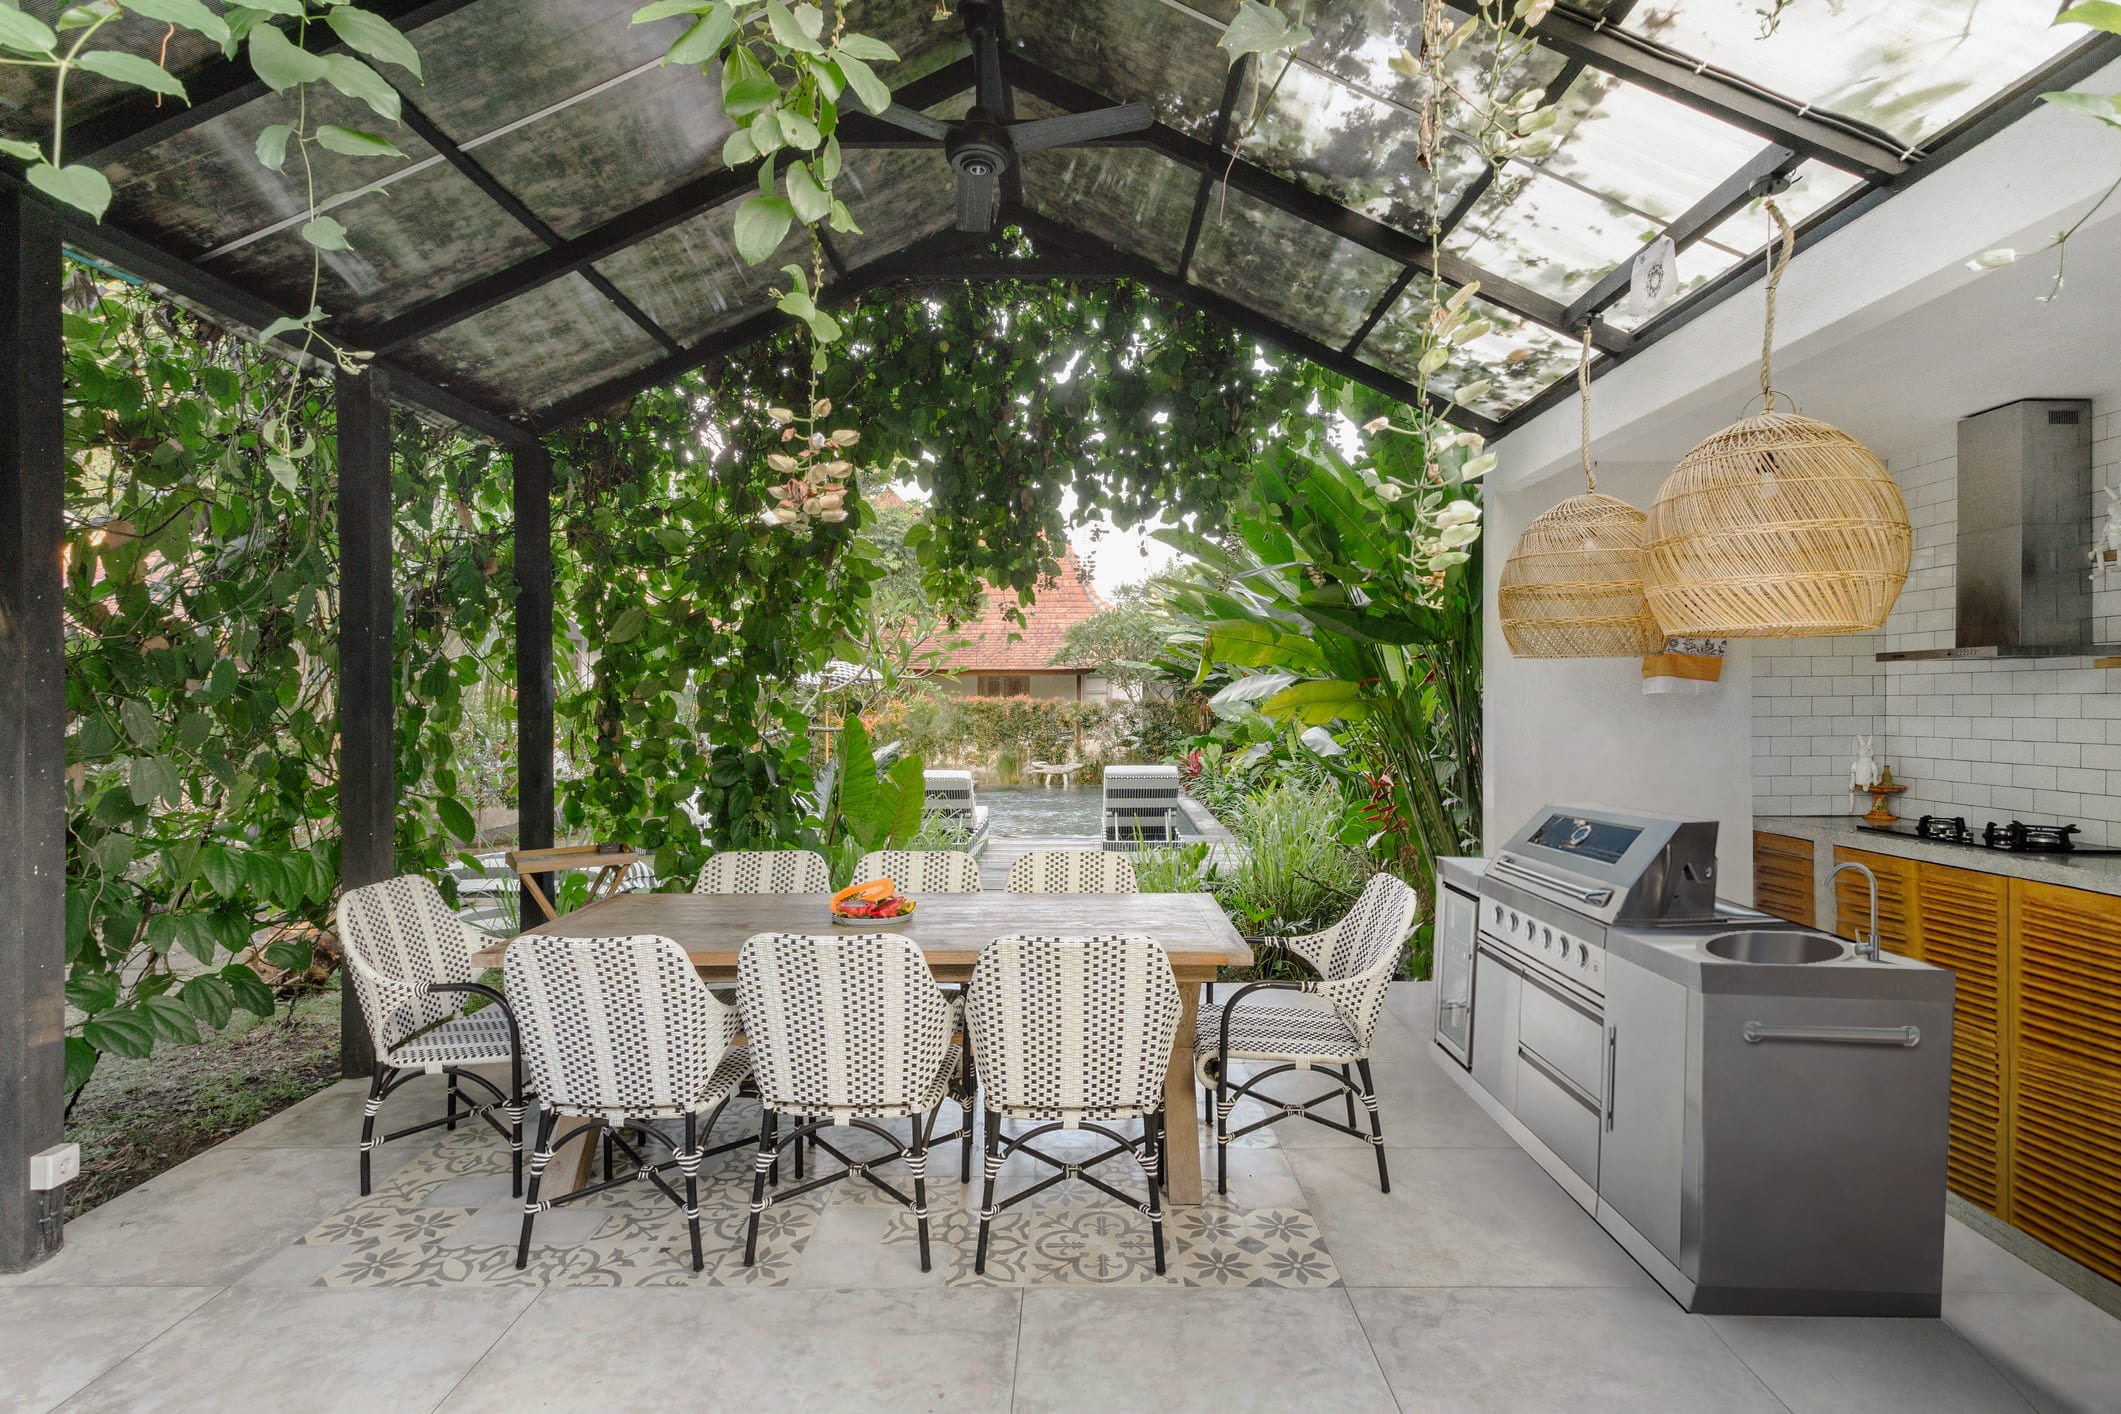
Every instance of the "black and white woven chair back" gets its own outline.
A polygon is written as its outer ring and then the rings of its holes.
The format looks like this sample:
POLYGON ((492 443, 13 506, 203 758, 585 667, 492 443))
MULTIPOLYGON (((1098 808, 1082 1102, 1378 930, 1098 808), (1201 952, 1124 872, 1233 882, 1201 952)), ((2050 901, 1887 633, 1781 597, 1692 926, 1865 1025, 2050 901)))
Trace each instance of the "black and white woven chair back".
POLYGON ((1181 1007, 1180 994, 1164 947, 1143 936, 1097 936, 1075 939, 1018 935, 998 938, 981 951, 967 994, 967 1023, 987 1104, 996 1111, 1019 1118, 1057 1120, 1132 1118, 1160 1109, 1181 1007))
POLYGON ((389 1047, 414 1032, 458 1015, 462 994, 429 994, 431 983, 476 981, 466 925, 451 911, 432 882, 423 876, 407 875, 345 891, 337 907, 337 931, 369 1033, 379 1046, 389 1047))
POLYGON ((924 894, 977 893, 982 891, 978 862, 970 854, 960 851, 931 851, 885 850, 866 854, 857 866, 856 876, 859 881, 890 877, 900 892, 918 897, 924 894))
POLYGON ((739 996, 743 1021, 763 1104, 776 1112, 838 1119, 905 1115, 932 1107, 930 1092, 951 1045, 951 1012, 920 949, 906 937, 876 934, 833 935, 759 934, 744 941, 739 956, 739 996))
POLYGON ((1027 852, 1012 863, 1005 884, 1007 892, 1037 894, 1066 894, 1089 893, 1130 894, 1140 891, 1132 862, 1122 853, 1097 850, 1056 850, 1027 852))
POLYGON ((777 851, 730 851, 711 856, 704 866, 692 892, 698 894, 761 894, 830 893, 830 870, 824 858, 807 850, 785 850, 777 851))
POLYGON ((1396 971, 1419 910, 1419 897, 1409 885, 1391 874, 1374 874, 1351 910, 1331 927, 1315 935, 1291 940, 1291 946, 1316 970, 1323 982, 1314 989, 1329 997, 1342 1018, 1367 1050, 1375 1033, 1391 978, 1396 971))
POLYGON ((736 1012, 713 997, 682 948, 668 938, 653 935, 581 939, 525 935, 511 944, 504 957, 505 986, 519 1017, 527 1065, 540 1096, 557 1111, 620 1119, 686 1115, 706 1089, 737 1031, 736 1012))

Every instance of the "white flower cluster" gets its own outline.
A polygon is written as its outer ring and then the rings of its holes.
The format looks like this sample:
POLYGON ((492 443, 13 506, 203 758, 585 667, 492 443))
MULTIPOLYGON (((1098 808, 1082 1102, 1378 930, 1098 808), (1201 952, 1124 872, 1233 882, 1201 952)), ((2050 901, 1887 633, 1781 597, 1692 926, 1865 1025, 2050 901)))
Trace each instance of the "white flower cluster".
POLYGON ((836 429, 828 433, 816 430, 817 423, 832 412, 830 399, 819 399, 801 420, 790 408, 771 407, 767 415, 781 430, 782 443, 801 442, 793 454, 778 451, 767 456, 768 467, 785 478, 771 489, 777 502, 763 514, 770 524, 803 528, 815 522, 834 523, 846 520, 847 478, 854 468, 838 454, 859 441, 859 434, 853 429, 836 429))

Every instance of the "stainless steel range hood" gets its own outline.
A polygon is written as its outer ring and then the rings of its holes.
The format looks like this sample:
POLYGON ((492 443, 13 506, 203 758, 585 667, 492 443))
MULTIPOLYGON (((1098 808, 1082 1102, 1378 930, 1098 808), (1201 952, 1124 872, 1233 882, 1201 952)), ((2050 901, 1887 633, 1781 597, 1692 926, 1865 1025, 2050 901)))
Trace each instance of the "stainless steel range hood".
POLYGON ((1962 419, 1958 424, 1957 485, 1956 645, 1952 648, 1879 653, 1878 661, 2086 656, 2114 651, 2092 642, 2092 589, 2087 568, 2092 532, 2092 404, 2084 399, 2024 399, 1962 419))

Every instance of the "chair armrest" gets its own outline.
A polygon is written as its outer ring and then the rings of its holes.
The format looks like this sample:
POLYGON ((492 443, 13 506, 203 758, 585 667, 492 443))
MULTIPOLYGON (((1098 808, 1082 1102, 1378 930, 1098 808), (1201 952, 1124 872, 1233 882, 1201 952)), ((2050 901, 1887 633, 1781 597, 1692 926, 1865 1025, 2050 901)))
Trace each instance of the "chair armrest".
POLYGON ((1217 1042, 1217 1057, 1226 1062, 1228 1055, 1231 1020, 1239 1004, 1254 991, 1283 990, 1309 994, 1315 990, 1317 983, 1298 981, 1255 981, 1241 985, 1223 1005, 1217 1042))
POLYGON ((428 994, 456 993, 483 996, 500 1009, 509 1034, 511 1051, 520 1067, 522 1051, 519 1022, 506 996, 498 989, 479 982, 436 982, 428 985, 428 994))

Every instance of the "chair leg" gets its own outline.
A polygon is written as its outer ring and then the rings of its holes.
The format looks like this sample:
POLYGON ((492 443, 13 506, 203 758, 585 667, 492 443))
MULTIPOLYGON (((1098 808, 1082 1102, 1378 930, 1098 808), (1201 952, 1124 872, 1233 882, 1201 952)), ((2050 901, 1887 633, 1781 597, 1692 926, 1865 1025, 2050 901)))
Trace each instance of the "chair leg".
POLYGON ((602 1162, 602 1177, 607 1182, 613 1179, 614 1153, 615 1148, 613 1132, 607 1128, 601 1136, 602 1162))
POLYGON ((1338 1068, 1343 1081, 1349 1088, 1343 1093, 1346 1107, 1346 1120, 1349 1127, 1354 1128, 1357 1123, 1354 1079, 1348 1066, 1344 1065, 1338 1068))
POLYGON ((1219 1058, 1214 1108, 1214 1131, 1217 1149, 1217 1191, 1219 1195, 1227 1195, 1227 1163, 1229 1142, 1227 1105, 1228 1063, 1227 1057, 1219 1058))
POLYGON ((511 1122, 510 1133, 512 1173, 512 1196, 521 1197, 523 1193, 523 1128, 524 1106, 521 1057, 516 1054, 512 1069, 512 1083, 507 1112, 511 1122))
POLYGON ((975 1274, 984 1274, 989 1244, 990 1223, 995 1211, 994 1194, 996 1180, 1001 1163, 1000 1148, 1000 1116, 990 1110, 984 1116, 984 1182, 976 1251, 975 1274))
POLYGON ((686 1157, 682 1166, 685 1171, 686 1212, 692 1256, 693 1270, 696 1274, 703 1270, 704 1263, 698 1199, 698 1152, 700 1147, 698 1135, 698 1120, 696 1115, 687 1113, 684 1124, 684 1145, 686 1157))
POLYGON ((763 1109, 762 1114, 759 1152, 755 1158, 753 1191, 747 1235, 744 1262, 747 1267, 755 1265, 757 1241, 761 1216, 766 1206, 765 1192, 769 1169, 775 1167, 776 1114, 769 1109, 763 1109))
POLYGON ((913 1183, 913 1212, 916 1220, 921 1271, 931 1271, 930 1228, 926 1199, 926 1180, 925 1175, 928 1141, 940 1107, 926 1116, 914 1115, 911 1122, 913 1139, 906 1159, 913 1183))
POLYGON ((1365 1058, 1357 1063, 1362 1086, 1362 1102, 1368 1112, 1378 1167, 1381 1193, 1389 1194, 1390 1190, 1386 1156, 1383 1144, 1380 1115, 1369 1061, 1365 1058))
POLYGON ((371 1192, 371 1158, 378 1115, 382 1101, 384 1086, 392 1072, 390 1067, 378 1064, 372 1074, 370 1094, 365 1106, 361 1138, 358 1155, 359 1175, 359 1192, 361 1196, 369 1196, 371 1192))
POLYGON ((446 1131, 454 1133, 457 1127, 460 1096, 460 1084, 458 1075, 453 1069, 446 1072, 446 1110, 447 1118, 446 1131))
POLYGON ((1165 1247, 1160 1173, 1164 1166, 1163 1146, 1166 1134, 1165 1113, 1160 1109, 1144 1120, 1144 1166, 1148 1182, 1148 1200, 1152 1229, 1156 1274, 1165 1274, 1165 1247))
POLYGON ((531 1162, 528 1189, 525 1198, 522 1224, 515 1267, 521 1271, 527 1267, 527 1256, 539 1200, 538 1196, 545 1168, 553 1156, 552 1137, 557 1124, 557 1114, 548 1107, 541 1112, 535 1150, 531 1162))

